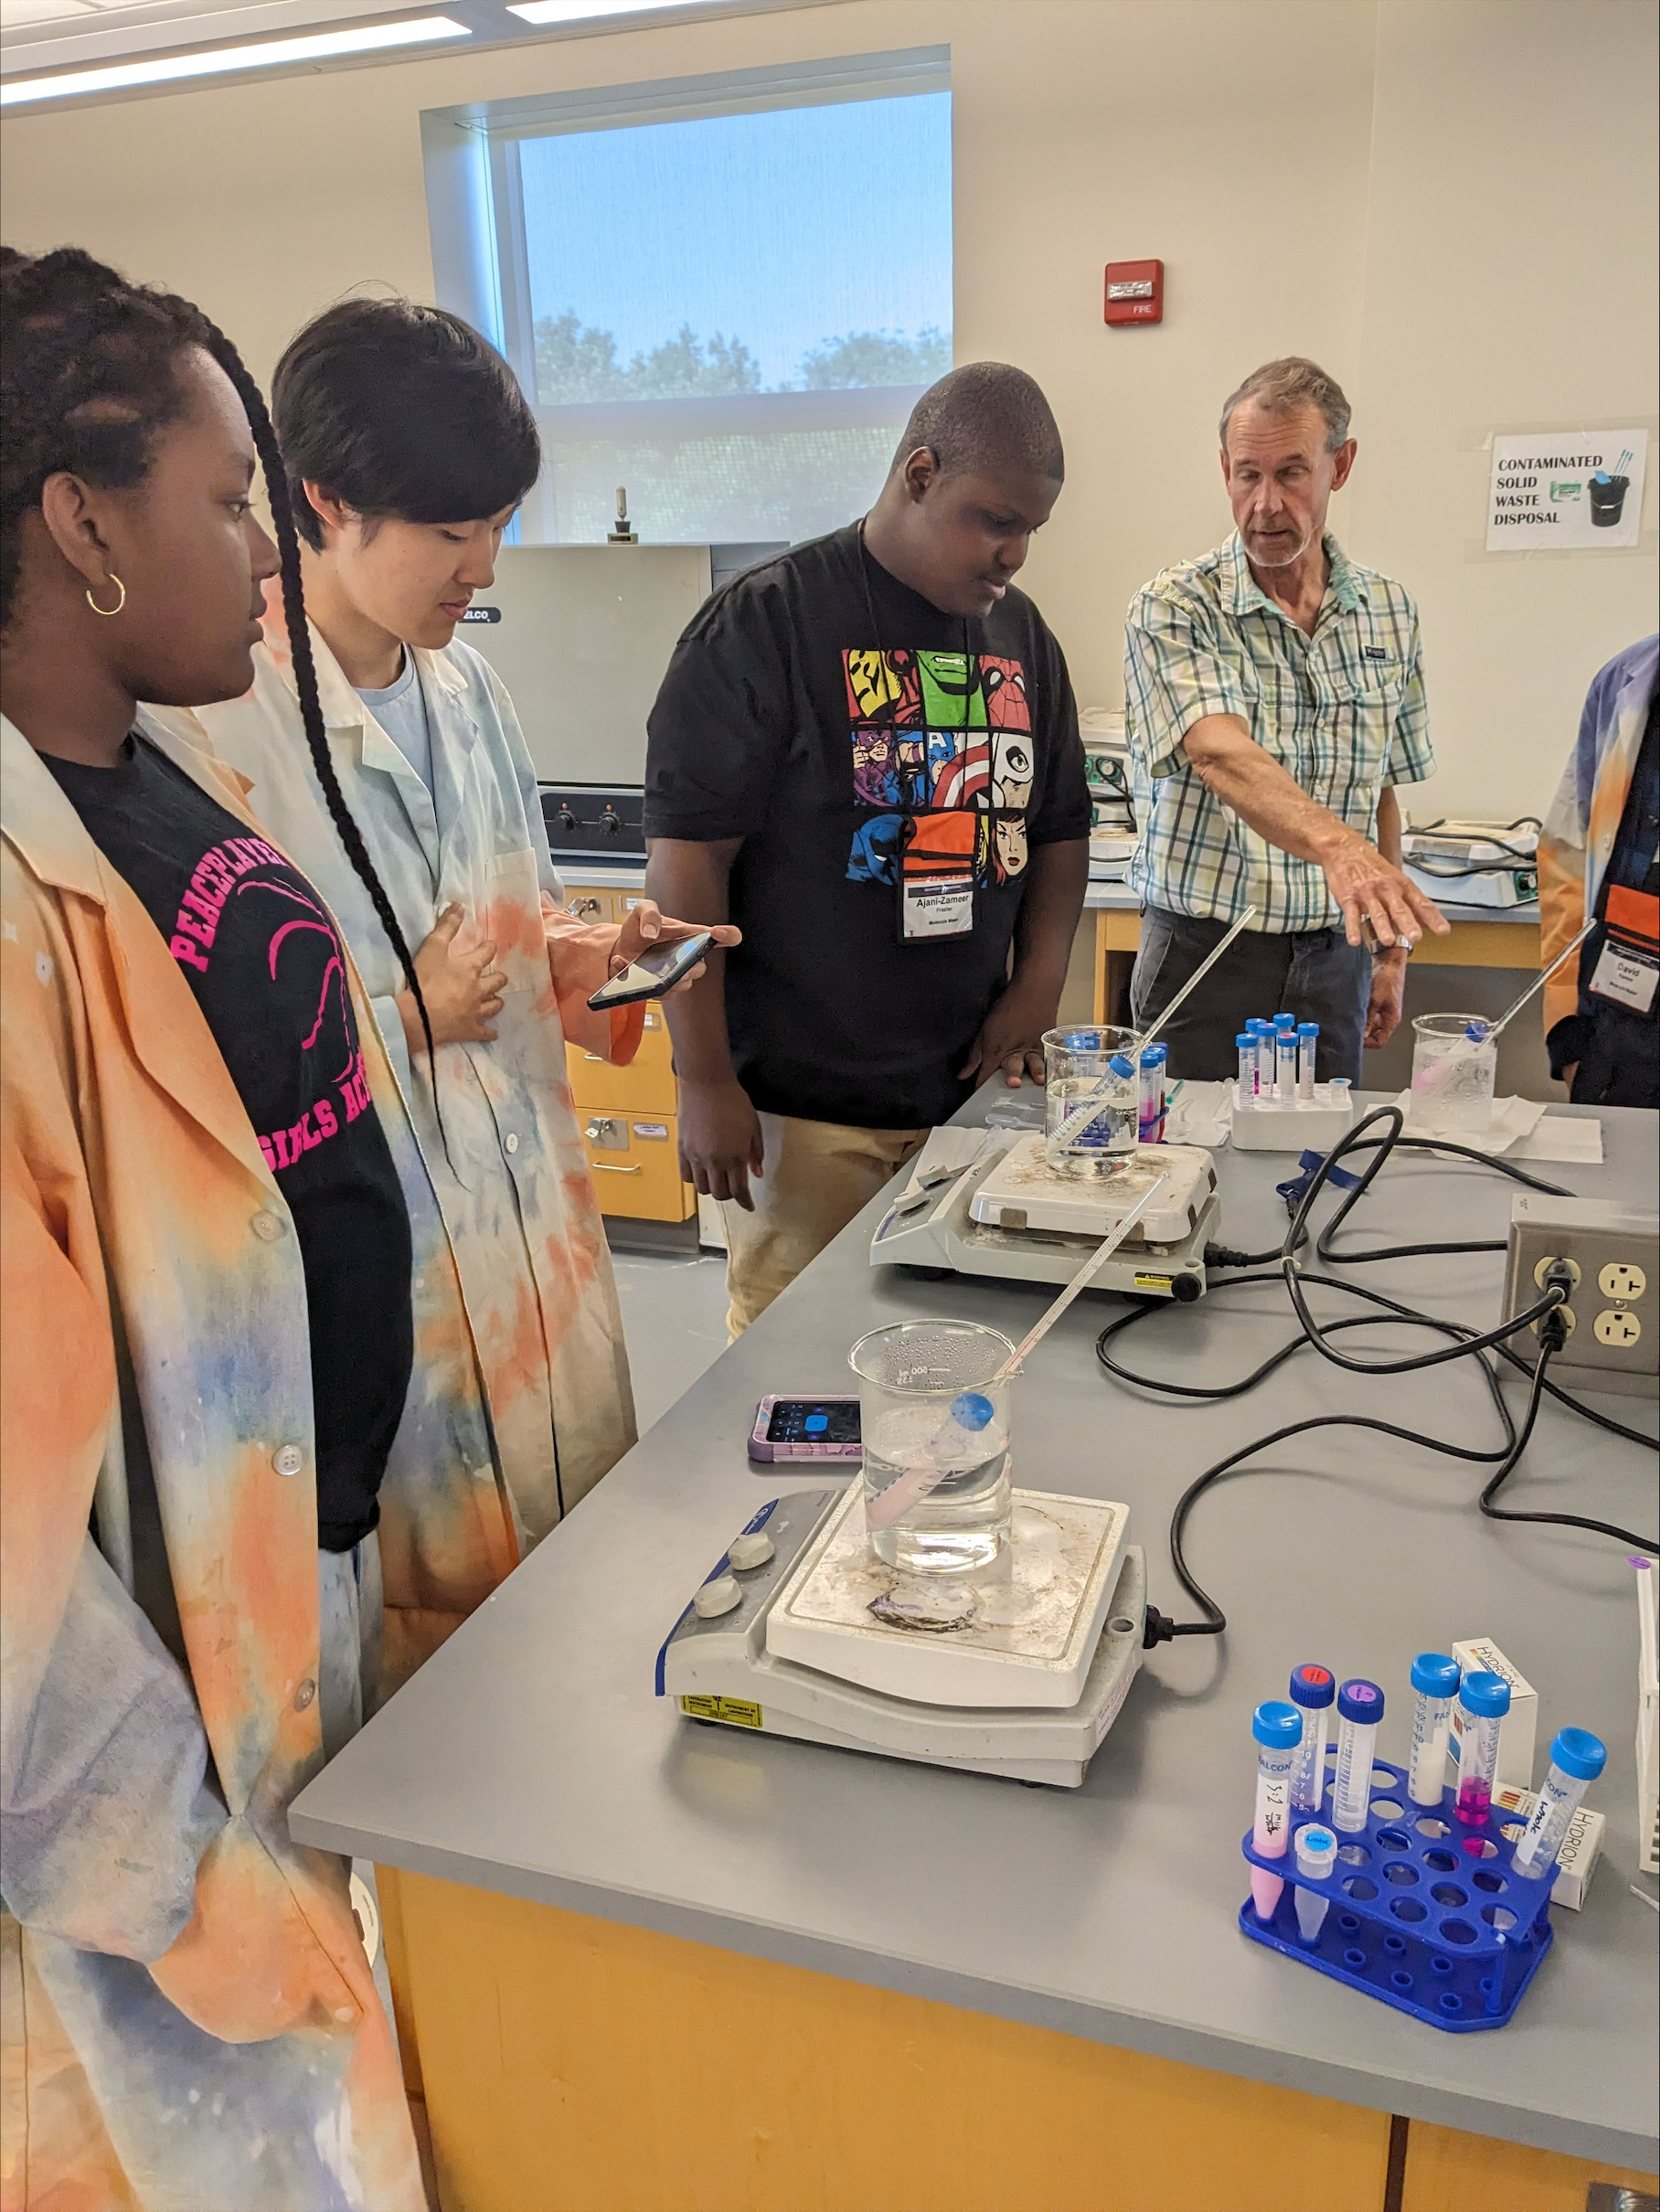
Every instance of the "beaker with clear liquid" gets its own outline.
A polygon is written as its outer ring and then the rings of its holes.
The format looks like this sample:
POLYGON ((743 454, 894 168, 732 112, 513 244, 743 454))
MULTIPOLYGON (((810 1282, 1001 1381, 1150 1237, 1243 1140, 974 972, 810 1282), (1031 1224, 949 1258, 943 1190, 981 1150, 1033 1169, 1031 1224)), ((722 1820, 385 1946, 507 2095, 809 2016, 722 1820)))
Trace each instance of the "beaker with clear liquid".
POLYGON ((910 1320, 872 1330, 857 1339, 847 1357, 859 1387, 864 1493, 871 1545, 883 1563, 912 1572, 957 1575, 990 1569, 1007 1543, 1012 1516, 1008 1380, 993 1380, 1016 1348, 1001 1333, 967 1321, 910 1320))
POLYGON ((1431 1128, 1449 1133, 1485 1132, 1491 1121, 1498 1046, 1488 1035, 1489 1024, 1483 1016, 1441 1012, 1415 1016, 1410 1107, 1415 1117, 1431 1128))
POLYGON ((1100 1179, 1118 1175, 1134 1159, 1138 1140, 1139 1091, 1137 1039, 1133 1030, 1112 1026, 1081 1026, 1052 1029, 1042 1037, 1046 1058, 1045 1158, 1051 1170, 1070 1176, 1100 1179))

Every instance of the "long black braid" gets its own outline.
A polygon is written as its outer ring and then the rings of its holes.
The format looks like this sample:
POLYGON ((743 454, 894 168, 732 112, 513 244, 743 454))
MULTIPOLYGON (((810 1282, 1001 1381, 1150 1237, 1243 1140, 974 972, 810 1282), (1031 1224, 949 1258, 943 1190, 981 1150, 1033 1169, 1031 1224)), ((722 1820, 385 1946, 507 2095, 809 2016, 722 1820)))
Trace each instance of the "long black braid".
POLYGON ((229 340, 192 303, 158 290, 133 284, 79 249, 64 248, 36 259, 0 248, 0 622, 9 622, 18 584, 24 514, 39 505, 46 477, 65 471, 110 488, 134 488, 149 473, 156 431, 181 415, 186 401, 174 369, 178 352, 192 345, 209 354, 230 379, 244 407, 262 468, 277 537, 285 620, 308 748, 329 816, 395 952, 420 1017, 442 1136, 432 1029, 409 945, 339 783, 326 736, 303 601, 299 546, 288 479, 264 397, 229 340))
POLYGON ((207 348, 229 378, 244 405, 264 474, 279 550, 283 610, 303 720, 314 768, 330 816, 351 865, 368 893, 378 918, 397 956, 420 1015, 434 1089, 434 1105, 442 1134, 442 1111, 437 1102, 435 1048, 430 1020, 408 943, 341 787, 326 736, 303 598, 300 551, 287 473, 264 397, 229 340, 209 324, 207 348))

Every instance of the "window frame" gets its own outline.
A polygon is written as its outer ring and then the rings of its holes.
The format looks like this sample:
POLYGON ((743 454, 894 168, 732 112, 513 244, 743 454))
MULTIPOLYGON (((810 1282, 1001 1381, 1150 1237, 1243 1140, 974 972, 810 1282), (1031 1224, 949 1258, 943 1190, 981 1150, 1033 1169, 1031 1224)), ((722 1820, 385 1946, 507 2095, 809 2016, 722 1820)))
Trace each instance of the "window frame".
MULTIPOLYGON (((420 126, 437 301, 483 331, 508 360, 530 401, 545 446, 613 435, 717 436, 741 409, 746 431, 771 414, 780 428, 797 431, 886 425, 905 418, 927 385, 890 385, 798 391, 548 404, 539 399, 520 152, 526 140, 662 122, 911 96, 951 90, 950 46, 939 45, 421 111, 420 126)), ((545 470, 523 505, 527 533, 545 544, 580 542, 559 537, 553 489, 545 470)))

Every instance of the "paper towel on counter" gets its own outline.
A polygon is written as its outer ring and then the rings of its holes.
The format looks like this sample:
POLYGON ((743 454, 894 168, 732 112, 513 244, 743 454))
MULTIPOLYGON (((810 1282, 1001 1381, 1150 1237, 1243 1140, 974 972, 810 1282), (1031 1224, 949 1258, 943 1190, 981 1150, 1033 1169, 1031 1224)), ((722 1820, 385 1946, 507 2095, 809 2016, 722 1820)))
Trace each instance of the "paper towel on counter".
POLYGON ((1546 1161, 1601 1164, 1604 1157, 1601 1119, 1595 1116, 1579 1117, 1547 1114, 1527 1136, 1517 1142, 1506 1155, 1512 1160, 1546 1161))
POLYGON ((1216 1150, 1227 1143, 1231 1126, 1232 1086, 1226 1082, 1183 1081, 1167 1101, 1164 1141, 1216 1150))
POLYGON ((1516 1160, 1557 1161, 1600 1164, 1603 1156, 1600 1119, 1548 1115, 1544 1102, 1516 1097, 1494 1100, 1491 1121, 1485 1131, 1442 1130, 1412 1112, 1413 1094, 1410 1090, 1399 1094, 1396 1101, 1406 1117, 1403 1134, 1432 1141, 1438 1137, 1479 1152, 1516 1160))

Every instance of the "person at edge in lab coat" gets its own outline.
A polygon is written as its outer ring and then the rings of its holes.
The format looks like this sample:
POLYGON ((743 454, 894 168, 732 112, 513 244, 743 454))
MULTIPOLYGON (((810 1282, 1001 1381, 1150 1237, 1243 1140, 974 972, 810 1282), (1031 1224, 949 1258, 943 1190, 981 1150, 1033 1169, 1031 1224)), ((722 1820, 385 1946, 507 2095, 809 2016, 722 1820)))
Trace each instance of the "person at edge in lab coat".
MULTIPOLYGON (((186 704, 235 695, 250 682, 262 583, 277 571, 300 611, 299 558, 265 402, 229 344, 197 309, 66 249, 37 258, 0 250, 0 2203, 12 2212, 423 2212, 425 2198, 396 2047, 351 1911, 346 1861, 291 1839, 288 1808, 372 1701, 382 1602, 460 1620, 515 1564, 455 1272, 388 1059, 333 923, 306 877, 259 832, 233 773, 152 724, 140 695, 186 704), (251 513, 257 452, 265 463, 278 548, 251 513)), ((306 726, 324 742, 309 685, 306 726)))
POLYGON ((458 317, 400 299, 356 299, 334 305, 292 340, 272 379, 272 412, 300 535, 312 654, 337 779, 414 954, 431 1026, 431 1052, 379 918, 349 865, 303 740, 290 639, 272 602, 247 696, 188 718, 198 739, 248 779, 250 808, 327 898, 358 967, 405 1094, 456 1258, 521 1548, 538 1541, 635 1441, 633 1398, 609 1251, 567 1083, 566 1040, 622 1064, 633 1058, 644 1026, 641 1005, 595 1015, 587 995, 642 949, 691 933, 645 900, 621 924, 583 925, 569 913, 551 860, 531 760, 510 698, 484 659, 453 634, 474 592, 489 586, 503 532, 539 472, 539 442, 531 412, 506 362, 458 317))

